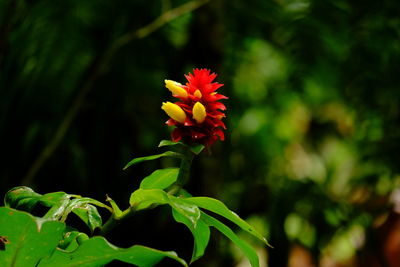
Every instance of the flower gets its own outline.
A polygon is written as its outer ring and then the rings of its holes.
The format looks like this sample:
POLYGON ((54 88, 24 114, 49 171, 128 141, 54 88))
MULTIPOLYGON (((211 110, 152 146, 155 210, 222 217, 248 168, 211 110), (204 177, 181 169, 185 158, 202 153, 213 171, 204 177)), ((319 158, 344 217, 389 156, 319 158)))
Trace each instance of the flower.
POLYGON ((171 80, 165 80, 165 86, 179 101, 174 103, 168 102, 164 102, 161 107, 167 114, 170 118, 166 123, 168 126, 176 126, 172 133, 172 140, 176 142, 183 140, 187 142, 201 143, 208 147, 212 145, 215 141, 219 139, 223 142, 224 138, 223 129, 227 129, 225 125, 221 120, 226 116, 222 111, 226 110, 225 105, 218 100, 227 99, 227 97, 215 91, 223 85, 212 81, 218 76, 214 73, 210 74, 210 70, 206 69, 194 69, 192 74, 185 75, 188 82, 184 85, 171 80))

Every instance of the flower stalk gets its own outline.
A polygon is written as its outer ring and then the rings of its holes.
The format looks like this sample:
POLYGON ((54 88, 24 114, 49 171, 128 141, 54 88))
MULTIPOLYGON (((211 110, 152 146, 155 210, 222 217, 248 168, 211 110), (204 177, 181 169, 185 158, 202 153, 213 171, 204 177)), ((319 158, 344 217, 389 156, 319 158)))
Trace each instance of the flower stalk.
POLYGON ((190 168, 195 155, 190 149, 190 148, 185 146, 179 172, 176 184, 181 187, 185 185, 188 181, 190 176, 190 168))

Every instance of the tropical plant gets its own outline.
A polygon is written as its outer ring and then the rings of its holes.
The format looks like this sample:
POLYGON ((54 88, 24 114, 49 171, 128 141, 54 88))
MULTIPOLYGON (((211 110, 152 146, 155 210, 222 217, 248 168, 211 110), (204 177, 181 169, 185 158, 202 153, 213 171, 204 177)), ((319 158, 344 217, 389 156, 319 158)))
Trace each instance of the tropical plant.
POLYGON ((63 192, 55 192, 44 194, 35 193, 30 187, 21 186, 12 189, 5 195, 5 207, 0 207, 0 232, 2 245, 0 253, 0 262, 7 266, 100 266, 116 260, 141 266, 152 266, 167 257, 172 259, 187 267, 187 262, 172 251, 163 251, 140 245, 134 245, 128 248, 119 248, 108 242, 104 236, 126 218, 134 216, 139 216, 138 212, 156 208, 164 204, 171 208, 171 214, 176 222, 184 224, 193 235, 194 243, 190 264, 203 256, 210 240, 210 227, 215 228, 240 248, 253 267, 259 266, 259 260, 256 252, 248 243, 240 238, 224 221, 236 226, 268 245, 266 239, 252 226, 226 207, 224 203, 216 199, 208 197, 194 197, 183 188, 190 178, 190 167, 194 157, 200 154, 204 149, 209 150, 215 141, 224 139, 223 129, 227 129, 223 122, 225 106, 219 100, 228 98, 215 91, 223 85, 213 81, 217 75, 205 69, 194 69, 194 73, 186 76, 188 82, 184 85, 166 79, 166 86, 179 101, 175 103, 167 102, 162 104, 162 108, 170 117, 166 124, 176 127, 172 133, 172 141, 164 140, 160 142, 159 147, 172 149, 159 154, 131 159, 124 169, 145 161, 155 160, 164 157, 171 157, 180 159, 180 167, 170 167, 156 170, 142 180, 138 189, 131 193, 128 208, 122 211, 115 201, 107 196, 106 203, 87 197, 63 192), (89 228, 88 232, 69 225, 67 220, 73 213, 89 228), (99 207, 110 214, 104 224, 99 207))

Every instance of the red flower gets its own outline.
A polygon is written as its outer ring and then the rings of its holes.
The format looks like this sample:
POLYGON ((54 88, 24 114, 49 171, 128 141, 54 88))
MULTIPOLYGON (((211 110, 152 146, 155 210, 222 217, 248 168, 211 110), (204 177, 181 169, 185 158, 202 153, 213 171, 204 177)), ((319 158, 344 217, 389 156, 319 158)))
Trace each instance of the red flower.
POLYGON ((171 118, 165 123, 170 126, 176 126, 172 133, 172 140, 176 142, 182 140, 189 142, 201 143, 208 147, 214 143, 217 139, 224 140, 224 134, 222 129, 227 129, 222 120, 226 115, 221 111, 227 110, 224 104, 218 101, 222 99, 227 99, 227 97, 215 91, 223 85, 212 81, 218 76, 214 73, 210 74, 210 70, 206 69, 194 69, 192 74, 185 75, 188 82, 184 85, 170 80, 165 80, 166 86, 179 101, 174 103, 168 102, 163 103, 162 108, 171 118))

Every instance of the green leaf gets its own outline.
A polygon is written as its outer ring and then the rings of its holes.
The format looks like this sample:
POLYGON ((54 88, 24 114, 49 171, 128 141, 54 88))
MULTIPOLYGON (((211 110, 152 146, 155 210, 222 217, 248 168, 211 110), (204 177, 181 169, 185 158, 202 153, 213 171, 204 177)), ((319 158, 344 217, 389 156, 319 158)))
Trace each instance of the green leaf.
POLYGON ((164 189, 168 187, 174 183, 177 179, 179 172, 179 168, 166 168, 164 169, 157 170, 152 173, 152 174, 148 176, 143 179, 140 185, 140 188, 145 189, 164 189))
POLYGON ((30 188, 25 186, 18 186, 20 187, 15 187, 8 191, 5 196, 4 201, 6 207, 8 207, 30 211, 37 203, 42 195, 39 194, 35 192, 30 188))
POLYGON ((47 207, 51 207, 56 205, 60 203, 66 201, 64 200, 68 200, 73 196, 68 194, 67 194, 64 192, 55 192, 51 193, 48 193, 44 195, 41 195, 40 199, 40 203, 45 206, 47 207))
POLYGON ((90 204, 86 204, 86 205, 79 206, 74 209, 73 208, 73 213, 75 213, 89 228, 91 232, 92 233, 93 233, 95 229, 101 227, 102 225, 102 219, 97 209, 97 208, 90 204))
POLYGON ((187 218, 195 228, 200 216, 200 212, 199 208, 191 203, 185 201, 185 199, 178 198, 168 194, 164 191, 160 189, 139 189, 132 193, 130 200, 130 204, 136 211, 141 210, 149 208, 150 206, 168 204, 175 210, 187 218))
POLYGON ((76 199, 80 199, 80 201, 85 202, 85 203, 94 205, 100 207, 108 209, 111 213, 112 212, 112 208, 111 208, 105 204, 97 200, 91 198, 85 197, 76 196, 75 195, 76 199))
POLYGON ((43 196, 47 200, 43 202, 44 205, 52 207, 48 211, 43 218, 48 219, 55 220, 59 220, 64 215, 66 208, 67 208, 70 201, 71 195, 69 195, 63 192, 59 192, 55 193, 50 193, 43 196), (49 196, 55 196, 54 198, 49 198, 49 196), (48 198, 50 199, 49 201, 48 198))
POLYGON ((110 262, 113 260, 119 260, 123 262, 130 263, 142 267, 153 266, 162 260, 163 258, 168 257, 175 260, 185 266, 187 266, 186 262, 182 259, 178 257, 176 253, 171 251, 162 251, 138 245, 133 246, 125 249, 116 247, 109 243, 102 237, 93 237, 85 242, 72 252, 67 252, 60 250, 55 251, 51 257, 40 262, 39 267, 48 267, 53 266, 62 267, 66 266, 70 267, 75 266, 84 267, 101 266, 110 262))
POLYGON ((93 204, 102 207, 104 207, 110 210, 111 208, 104 204, 98 201, 91 198, 85 198, 78 196, 75 198, 71 199, 72 195, 69 195, 62 192, 53 193, 47 194, 41 197, 41 202, 45 199, 44 205, 53 205, 43 218, 48 219, 65 221, 70 213, 73 212, 87 225, 92 233, 95 228, 102 226, 102 220, 100 215, 96 207, 91 204, 93 204), (52 201, 47 200, 51 199, 52 201))
POLYGON ((184 216, 180 213, 173 209, 174 210, 172 210, 175 221, 185 224, 188 227, 192 234, 194 239, 194 244, 191 262, 192 263, 203 256, 206 248, 208 244, 210 236, 210 230, 208 225, 202 220, 198 220, 196 226, 194 227, 193 223, 186 217, 184 216))
POLYGON ((0 207, 0 232, 3 238, 7 240, 4 251, 0 251, 0 261, 3 266, 39 266, 43 267, 62 266, 99 266, 107 263, 113 260, 118 260, 140 266, 152 266, 166 257, 172 258, 180 263, 184 266, 187 266, 186 262, 178 257, 175 252, 165 252, 137 245, 126 249, 116 247, 109 243, 103 237, 96 237, 87 240, 87 235, 75 231, 67 232, 62 241, 65 224, 57 221, 47 221, 33 216, 27 213, 4 207, 0 207), (56 249, 58 245, 69 250, 56 249))
POLYGON ((220 215, 231 221, 247 232, 254 236, 269 246, 270 246, 268 242, 261 234, 257 232, 257 230, 242 219, 235 213, 227 208, 224 203, 218 200, 212 198, 204 197, 194 197, 188 198, 186 200, 202 208, 210 211, 220 215))
POLYGON ((25 212, 20 211, 4 207, 0 207, 0 233, 9 241, 5 245, 5 250, 0 252, 0 261, 3 266, 36 266, 42 258, 51 254, 56 248, 62 236, 65 229, 65 224, 54 221, 43 221, 43 219, 33 217, 33 216, 25 212))
POLYGON ((163 140, 159 143, 158 147, 168 146, 172 146, 179 145, 184 146, 186 145, 181 142, 177 142, 169 140, 163 140))
POLYGON ((201 220, 203 220, 207 225, 215 227, 217 229, 227 237, 235 244, 239 247, 249 260, 251 264, 252 267, 259 267, 259 261, 258 256, 254 249, 248 244, 237 236, 230 228, 221 222, 214 218, 202 212, 201 216, 201 220))
POLYGON ((129 202, 131 207, 135 208, 135 210, 140 210, 145 209, 155 204, 158 205, 162 204, 166 204, 170 201, 165 191, 158 189, 138 189, 131 194, 130 200, 129 202))
POLYGON ((141 162, 146 161, 157 159, 163 157, 170 157, 181 158, 182 156, 182 154, 175 152, 170 151, 166 151, 166 152, 160 154, 143 157, 135 158, 128 163, 123 169, 124 170, 133 165, 141 162))
POLYGON ((169 202, 170 206, 175 210, 187 218, 191 223, 194 229, 195 228, 196 228, 198 220, 199 220, 201 213, 199 208, 195 205, 186 201, 185 200, 185 199, 178 198, 171 195, 167 195, 170 201, 169 202))
POLYGON ((62 213, 61 221, 65 221, 70 213, 73 212, 86 223, 92 233, 95 228, 102 226, 102 220, 100 215, 96 207, 90 204, 96 203, 95 204, 101 203, 100 204, 104 205, 104 204, 93 199, 89 198, 85 198, 81 197, 82 198, 75 198, 69 201, 66 206, 62 213))
POLYGON ((204 145, 200 144, 195 144, 197 145, 190 146, 190 150, 195 154, 198 155, 202 152, 205 147, 204 145))

